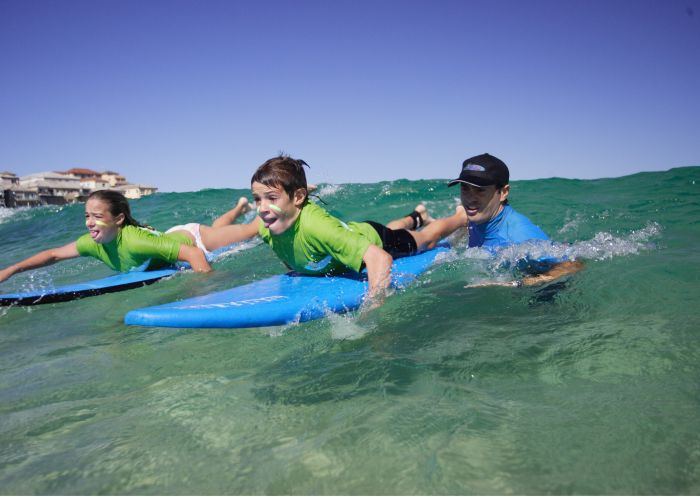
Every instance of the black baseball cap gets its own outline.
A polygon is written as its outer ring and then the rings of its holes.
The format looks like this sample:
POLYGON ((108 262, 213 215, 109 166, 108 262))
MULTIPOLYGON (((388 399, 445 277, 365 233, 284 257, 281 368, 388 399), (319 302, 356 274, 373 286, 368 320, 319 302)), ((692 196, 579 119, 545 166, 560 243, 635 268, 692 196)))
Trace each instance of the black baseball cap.
POLYGON ((462 170, 458 178, 453 180, 448 183, 448 188, 458 183, 464 183, 479 187, 483 187, 492 185, 503 186, 509 183, 509 170, 505 163, 499 159, 486 153, 465 160, 462 166, 462 170))

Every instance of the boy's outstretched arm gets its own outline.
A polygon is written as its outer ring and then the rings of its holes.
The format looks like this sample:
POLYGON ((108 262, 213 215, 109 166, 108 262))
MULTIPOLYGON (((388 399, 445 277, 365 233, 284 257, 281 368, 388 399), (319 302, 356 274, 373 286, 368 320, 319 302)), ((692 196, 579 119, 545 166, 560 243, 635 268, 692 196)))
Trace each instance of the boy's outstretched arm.
POLYGON ((391 279, 391 270, 393 259, 391 255, 382 249, 374 245, 370 245, 363 256, 363 261, 367 269, 369 288, 365 302, 372 302, 372 308, 381 305, 386 290, 389 286, 391 279))
POLYGON ((77 257, 80 255, 77 250, 76 242, 72 242, 64 246, 45 250, 34 255, 24 260, 0 270, 0 282, 4 281, 17 273, 50 265, 60 261, 77 257))

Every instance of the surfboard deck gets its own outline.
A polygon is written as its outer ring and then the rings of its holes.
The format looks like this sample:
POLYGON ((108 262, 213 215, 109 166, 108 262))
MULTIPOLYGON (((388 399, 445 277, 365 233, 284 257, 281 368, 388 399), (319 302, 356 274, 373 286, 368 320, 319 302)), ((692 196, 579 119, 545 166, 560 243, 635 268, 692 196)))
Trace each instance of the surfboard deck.
POLYGON ((25 306, 64 302, 81 298, 131 289, 151 284, 163 278, 178 273, 177 267, 151 271, 138 271, 120 274, 86 282, 56 287, 41 288, 34 291, 4 294, 0 294, 0 306, 19 305, 25 306))
MULTIPOLYGON (((368 287, 365 274, 351 273, 332 277, 310 276, 288 273, 226 290, 162 305, 133 310, 126 315, 124 320, 127 325, 154 327, 200 328, 244 328, 282 325, 307 321, 324 317, 328 313, 342 313, 356 309, 360 306, 368 287)), ((449 250, 447 246, 442 245, 417 255, 394 260, 392 271, 392 287, 401 288, 411 282, 432 265, 438 255, 449 250)))

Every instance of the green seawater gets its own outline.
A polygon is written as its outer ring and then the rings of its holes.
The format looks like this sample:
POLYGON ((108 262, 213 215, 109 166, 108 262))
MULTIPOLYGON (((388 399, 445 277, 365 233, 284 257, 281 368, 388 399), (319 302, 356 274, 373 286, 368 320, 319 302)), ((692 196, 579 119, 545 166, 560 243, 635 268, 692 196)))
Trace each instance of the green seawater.
MULTIPOLYGON (((519 258, 518 248, 493 257, 460 245, 414 284, 390 297, 384 306, 362 317, 350 314, 289 326, 252 329, 171 329, 126 327, 122 320, 127 311, 220 290, 283 272, 285 267, 259 242, 248 242, 216 262, 214 274, 185 273, 147 287, 59 304, 0 308, 0 494, 406 494, 699 494, 700 486, 700 166, 610 179, 516 181, 511 184, 511 205, 541 226, 556 241, 549 251, 584 261, 586 269, 562 282, 535 289, 464 287, 485 280, 510 278, 503 265, 519 258)), ((409 212, 421 200, 435 217, 453 213, 459 191, 446 188, 444 180, 402 181, 367 184, 321 185, 319 193, 330 211, 348 220, 388 221, 409 212)), ((0 268, 48 247, 66 244, 84 233, 82 205, 0 211, 0 268)), ((223 189, 154 195, 131 203, 135 217, 161 230, 185 222, 210 222, 247 191, 223 189)), ((111 272, 98 262, 82 258, 17 276, 0 285, 2 294, 106 276, 111 272)))

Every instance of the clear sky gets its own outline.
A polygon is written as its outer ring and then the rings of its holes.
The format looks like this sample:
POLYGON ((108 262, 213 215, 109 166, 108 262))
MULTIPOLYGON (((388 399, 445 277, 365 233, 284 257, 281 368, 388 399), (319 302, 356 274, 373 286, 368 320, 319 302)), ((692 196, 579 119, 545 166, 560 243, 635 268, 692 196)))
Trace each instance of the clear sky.
POLYGON ((157 186, 163 191, 191 191, 206 188, 246 188, 256 166, 282 151, 310 163, 309 181, 335 183, 456 177, 464 158, 488 151, 510 165, 512 179, 607 177, 700 164, 700 0, 426 0, 422 1, 308 0, 0 0, 0 169, 22 174, 75 167, 120 171, 132 181, 157 186))

